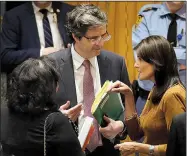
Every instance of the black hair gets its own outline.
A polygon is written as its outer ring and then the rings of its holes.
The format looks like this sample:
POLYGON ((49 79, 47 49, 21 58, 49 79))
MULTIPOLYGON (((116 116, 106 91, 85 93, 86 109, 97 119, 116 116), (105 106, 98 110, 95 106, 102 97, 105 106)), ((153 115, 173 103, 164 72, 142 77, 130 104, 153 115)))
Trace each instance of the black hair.
POLYGON ((74 34, 76 38, 80 39, 85 35, 89 28, 90 29, 99 26, 108 24, 107 23, 107 18, 106 14, 102 11, 101 12, 100 8, 92 4, 80 4, 82 5, 77 5, 72 11, 67 14, 67 22, 65 26, 66 26, 69 37, 72 39, 72 34, 74 34))
POLYGON ((8 106, 11 111, 24 113, 35 114, 43 112, 46 109, 57 109, 57 105, 53 102, 53 97, 56 93, 56 88, 58 84, 59 76, 58 72, 57 72, 54 60, 51 59, 46 56, 43 56, 43 57, 36 59, 31 58, 25 61, 14 69, 10 76, 10 78, 8 90, 8 106))
POLYGON ((158 104, 160 101, 163 95, 169 87, 171 87, 176 84, 181 83, 182 84, 179 77, 177 63, 177 59, 175 53, 175 52, 172 46, 164 37, 158 36, 154 35, 156 36, 151 36, 144 39, 133 49, 137 52, 137 56, 142 59, 146 62, 152 64, 154 68, 154 72, 155 84, 153 91, 152 97, 151 99, 154 104, 158 104))

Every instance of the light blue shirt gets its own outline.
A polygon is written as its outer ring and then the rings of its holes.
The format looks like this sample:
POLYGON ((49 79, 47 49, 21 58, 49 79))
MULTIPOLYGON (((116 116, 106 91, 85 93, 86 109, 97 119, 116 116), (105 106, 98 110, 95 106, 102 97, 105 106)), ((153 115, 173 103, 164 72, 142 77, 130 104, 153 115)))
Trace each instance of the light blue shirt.
MULTIPOLYGON (((136 29, 134 25, 132 32, 132 40, 133 48, 139 43, 140 43, 142 39, 149 37, 147 36, 155 35, 159 35, 164 37, 167 38, 168 29, 171 21, 170 17, 168 15, 170 12, 167 7, 165 3, 161 3, 163 4, 150 4, 143 6, 140 10, 139 15, 143 16, 141 22, 136 27, 136 29)), ((182 35, 182 39, 177 38, 177 47, 174 47, 177 59, 179 64, 183 64, 186 65, 186 45, 185 41, 186 31, 186 4, 184 3, 183 7, 175 13, 180 17, 176 19, 177 23, 177 35, 181 34, 182 35)), ((148 80, 142 81, 138 80, 140 87, 146 90, 150 90, 153 86, 153 82, 152 82, 148 80)), ((136 53, 134 50, 134 56, 136 60, 136 53)))

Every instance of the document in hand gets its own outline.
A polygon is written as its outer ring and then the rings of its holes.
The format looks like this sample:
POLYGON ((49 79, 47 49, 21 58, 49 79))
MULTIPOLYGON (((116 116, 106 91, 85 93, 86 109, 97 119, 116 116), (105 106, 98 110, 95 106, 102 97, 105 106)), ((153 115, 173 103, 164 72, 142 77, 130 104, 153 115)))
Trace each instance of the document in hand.
POLYGON ((93 122, 93 118, 87 116, 83 119, 82 124, 79 131, 78 139, 80 143, 82 150, 84 151, 86 147, 89 143, 89 142, 94 130, 93 122))
POLYGON ((119 118, 124 111, 124 107, 121 98, 120 93, 115 93, 109 92, 109 93, 107 92, 109 87, 111 86, 113 82, 107 80, 102 87, 96 96, 94 101, 92 105, 91 112, 95 118, 102 127, 106 126, 103 117, 105 115, 114 120, 120 119, 119 118))

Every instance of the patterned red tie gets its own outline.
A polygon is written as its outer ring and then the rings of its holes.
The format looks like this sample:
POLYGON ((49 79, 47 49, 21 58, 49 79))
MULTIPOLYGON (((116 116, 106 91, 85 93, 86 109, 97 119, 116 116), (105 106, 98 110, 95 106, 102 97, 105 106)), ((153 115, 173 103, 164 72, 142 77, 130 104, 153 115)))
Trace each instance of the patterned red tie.
MULTIPOLYGON (((83 91, 84 109, 84 115, 87 116, 94 118, 93 115, 91 113, 91 107, 94 100, 94 90, 93 79, 91 74, 90 65, 90 61, 88 60, 84 60, 83 65, 85 68, 85 70, 83 80, 83 91)), ((101 146, 102 144, 101 136, 99 132, 99 129, 97 121, 94 119, 94 131, 90 139, 90 141, 87 147, 87 149, 91 152, 96 149, 97 146, 101 146)))

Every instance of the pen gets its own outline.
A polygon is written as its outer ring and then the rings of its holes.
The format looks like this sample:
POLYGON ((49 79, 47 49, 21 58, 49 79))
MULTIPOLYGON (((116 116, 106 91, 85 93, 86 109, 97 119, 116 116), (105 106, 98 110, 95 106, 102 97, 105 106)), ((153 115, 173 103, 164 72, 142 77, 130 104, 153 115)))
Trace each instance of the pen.
POLYGON ((182 29, 181 32, 182 36, 184 32, 184 29, 182 29))
POLYGON ((182 29, 180 34, 177 35, 177 38, 179 42, 182 38, 184 31, 184 29, 182 29))

